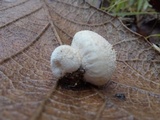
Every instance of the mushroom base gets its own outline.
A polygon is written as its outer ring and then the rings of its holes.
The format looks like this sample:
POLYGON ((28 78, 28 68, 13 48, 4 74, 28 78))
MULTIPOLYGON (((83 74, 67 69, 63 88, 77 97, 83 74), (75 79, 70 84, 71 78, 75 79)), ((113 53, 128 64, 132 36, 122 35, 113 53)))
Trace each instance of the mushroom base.
POLYGON ((84 69, 80 67, 78 70, 72 73, 68 73, 63 77, 58 80, 58 87, 60 87, 64 89, 77 90, 81 90, 88 89, 90 85, 89 83, 85 82, 84 77, 85 70, 84 69))

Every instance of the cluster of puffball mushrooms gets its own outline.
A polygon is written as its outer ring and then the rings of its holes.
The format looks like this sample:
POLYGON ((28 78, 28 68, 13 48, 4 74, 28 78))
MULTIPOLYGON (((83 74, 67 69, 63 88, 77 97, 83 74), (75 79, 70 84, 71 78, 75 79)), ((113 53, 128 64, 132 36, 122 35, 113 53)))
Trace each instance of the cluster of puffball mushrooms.
POLYGON ((78 70, 79 73, 79 71, 83 71, 83 76, 85 81, 94 85, 99 86, 105 85, 110 79, 116 68, 116 53, 111 44, 104 38, 98 34, 92 31, 87 30, 83 30, 76 33, 73 38, 71 45, 62 45, 56 48, 53 52, 51 56, 51 69, 55 78, 60 79, 67 75, 67 74, 71 74, 78 70))

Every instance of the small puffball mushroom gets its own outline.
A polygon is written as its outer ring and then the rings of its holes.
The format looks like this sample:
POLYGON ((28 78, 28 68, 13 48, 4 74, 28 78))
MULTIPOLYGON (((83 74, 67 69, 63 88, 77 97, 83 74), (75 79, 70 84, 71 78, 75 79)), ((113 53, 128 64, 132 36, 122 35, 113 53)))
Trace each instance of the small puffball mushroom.
POLYGON ((90 83, 99 86, 101 86, 107 83, 110 79, 115 70, 116 66, 116 53, 114 49, 113 51, 112 45, 104 38, 98 34, 94 32, 88 30, 84 30, 76 33, 71 44, 71 47, 78 49, 81 56, 82 62, 82 68, 85 70, 84 77, 85 80, 90 83))
POLYGON ((78 52, 79 51, 75 49, 68 45, 62 45, 58 47, 52 52, 50 63, 51 61, 51 69, 53 73, 54 77, 57 77, 55 78, 59 79, 64 76, 65 76, 65 74, 74 72, 75 71, 79 69, 81 64, 81 60, 80 56, 78 52))

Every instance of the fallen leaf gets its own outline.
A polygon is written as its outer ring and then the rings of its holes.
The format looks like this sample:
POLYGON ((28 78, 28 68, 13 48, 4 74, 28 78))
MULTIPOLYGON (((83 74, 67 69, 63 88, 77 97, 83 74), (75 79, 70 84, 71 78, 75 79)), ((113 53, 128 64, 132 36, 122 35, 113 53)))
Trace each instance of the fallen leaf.
POLYGON ((0 6, 0 13, 1 17, 0 22, 0 81, 0 119, 5 120, 64 120, 68 119, 79 120, 87 119, 88 120, 123 119, 158 119, 160 116, 160 55, 152 48, 151 44, 142 37, 132 32, 123 25, 119 19, 97 9, 86 3, 82 0, 33 0, 2 0, 0 6), (110 84, 101 89, 97 89, 90 86, 83 89, 73 91, 56 87, 56 79, 52 75, 49 62, 51 53, 55 48, 61 44, 70 44, 73 36, 77 31, 86 29, 92 30, 100 34, 109 41, 117 52, 117 69, 112 79, 110 84), (124 99, 116 95, 123 95, 124 99))

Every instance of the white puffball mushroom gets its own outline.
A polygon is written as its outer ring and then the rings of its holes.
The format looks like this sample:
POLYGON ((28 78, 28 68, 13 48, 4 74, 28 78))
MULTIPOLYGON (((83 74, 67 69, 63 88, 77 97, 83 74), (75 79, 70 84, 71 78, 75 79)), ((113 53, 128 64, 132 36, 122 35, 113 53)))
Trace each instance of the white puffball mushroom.
POLYGON ((52 52, 50 63, 51 61, 51 69, 53 73, 54 77, 58 79, 64 77, 65 75, 65 74, 74 72, 75 71, 80 68, 81 63, 81 59, 79 54, 77 50, 68 45, 62 45, 58 47, 52 52))
POLYGON ((88 30, 84 30, 76 33, 71 44, 71 48, 72 47, 79 50, 79 52, 82 58, 82 67, 85 71, 84 75, 84 79, 88 82, 95 85, 100 86, 101 86, 107 83, 110 79, 116 68, 116 53, 111 44, 104 38, 98 34, 94 32, 88 30))

